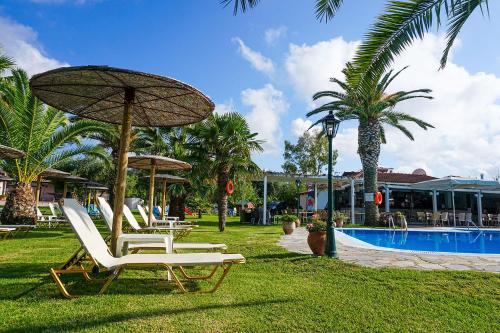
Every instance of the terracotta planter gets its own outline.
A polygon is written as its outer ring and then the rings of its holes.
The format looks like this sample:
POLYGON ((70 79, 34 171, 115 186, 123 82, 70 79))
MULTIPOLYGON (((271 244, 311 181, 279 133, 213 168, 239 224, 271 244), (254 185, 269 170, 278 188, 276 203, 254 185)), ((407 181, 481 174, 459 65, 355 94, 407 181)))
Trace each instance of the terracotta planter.
POLYGON ((297 228, 300 227, 301 223, 300 219, 298 219, 295 221, 295 225, 297 228))
POLYGON ((310 248, 314 255, 321 256, 323 256, 325 251, 326 239, 326 232, 324 231, 318 231, 314 232, 310 232, 307 239, 308 244, 310 248))
POLYGON ((337 228, 342 228, 344 223, 343 219, 337 219, 336 221, 335 219, 335 224, 337 228))
POLYGON ((286 235, 289 235, 293 233, 296 227, 296 226, 295 222, 284 222, 283 225, 283 230, 286 235))

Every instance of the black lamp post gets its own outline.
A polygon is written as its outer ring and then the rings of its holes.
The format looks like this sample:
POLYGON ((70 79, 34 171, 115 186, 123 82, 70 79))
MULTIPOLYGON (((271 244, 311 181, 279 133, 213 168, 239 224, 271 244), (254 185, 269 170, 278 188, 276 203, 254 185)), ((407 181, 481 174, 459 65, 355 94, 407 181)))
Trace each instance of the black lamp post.
POLYGON ((302 182, 301 179, 297 178, 295 181, 297 188, 297 207, 296 214, 299 219, 300 217, 299 215, 300 211, 300 187, 302 182))
POLYGON ((327 219, 327 232, 326 247, 325 252, 327 256, 332 257, 337 257, 334 231, 333 222, 333 208, 334 210, 333 195, 332 157, 333 153, 332 148, 332 143, 333 139, 336 135, 339 127, 340 121, 334 114, 330 111, 328 115, 321 119, 321 122, 323 126, 324 133, 327 135, 329 147, 328 152, 328 203, 327 208, 328 212, 327 219))

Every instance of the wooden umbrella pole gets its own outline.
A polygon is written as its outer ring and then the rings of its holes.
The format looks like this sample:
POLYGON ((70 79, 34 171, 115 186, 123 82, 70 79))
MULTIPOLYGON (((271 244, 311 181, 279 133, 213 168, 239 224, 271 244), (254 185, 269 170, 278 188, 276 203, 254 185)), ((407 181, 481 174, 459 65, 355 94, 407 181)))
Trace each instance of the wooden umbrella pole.
POLYGON ((163 183, 162 200, 162 213, 165 217, 166 215, 166 198, 167 186, 167 182, 165 179, 163 183))
POLYGON ((42 177, 40 174, 37 178, 37 184, 35 192, 35 204, 36 210, 39 206, 39 201, 41 189, 41 185, 42 177))
POLYGON ((121 131, 120 146, 118 161, 116 184, 116 190, 114 202, 114 211, 112 235, 111 244, 111 248, 114 254, 118 257, 120 249, 117 248, 117 240, 122 231, 122 217, 126 185, 126 179, 128 163, 128 158, 127 154, 130 146, 130 136, 132 124, 132 117, 133 103, 135 96, 135 91, 131 88, 125 89, 125 101, 123 118, 121 131))
POLYGON ((151 159, 151 165, 149 191, 149 196, 148 209, 149 207, 148 216, 148 225, 152 227, 153 215, 153 210, 154 190, 154 184, 156 168, 156 161, 153 159, 151 159))

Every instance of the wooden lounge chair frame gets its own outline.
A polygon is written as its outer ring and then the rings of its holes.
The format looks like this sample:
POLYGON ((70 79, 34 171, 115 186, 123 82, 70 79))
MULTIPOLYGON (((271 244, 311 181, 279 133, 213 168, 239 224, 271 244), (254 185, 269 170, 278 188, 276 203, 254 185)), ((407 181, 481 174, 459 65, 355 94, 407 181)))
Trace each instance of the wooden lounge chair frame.
MULTIPOLYGON (((98 294, 104 294, 109 288, 113 281, 117 279, 126 268, 131 269, 156 269, 160 267, 164 268, 172 277, 179 290, 183 293, 190 292, 175 273, 174 269, 178 270, 184 278, 189 281, 198 280, 207 280, 213 277, 219 268, 222 268, 223 272, 213 287, 205 292, 212 293, 218 290, 233 265, 245 263, 245 259, 241 256, 226 260, 216 264, 205 264, 193 262, 188 265, 160 263, 140 263, 122 264, 114 267, 110 270, 95 260, 87 250, 77 228, 87 228, 94 237, 102 238, 97 229, 83 207, 71 202, 72 209, 78 209, 78 215, 88 217, 87 221, 77 222, 81 224, 73 225, 75 216, 68 216, 66 208, 63 206, 63 212, 69 222, 77 235, 82 245, 61 267, 50 269, 50 274, 62 296, 69 298, 76 297, 69 293, 65 285, 61 279, 61 276, 67 274, 82 274, 86 281, 94 282, 103 284, 98 294), (201 265, 213 267, 209 274, 200 276, 189 276, 184 267, 199 266, 201 265), (102 272, 112 272, 106 279, 94 279, 90 275, 102 272), (89 262, 91 267, 85 267, 89 262)), ((112 256, 108 248, 108 255, 112 256)))

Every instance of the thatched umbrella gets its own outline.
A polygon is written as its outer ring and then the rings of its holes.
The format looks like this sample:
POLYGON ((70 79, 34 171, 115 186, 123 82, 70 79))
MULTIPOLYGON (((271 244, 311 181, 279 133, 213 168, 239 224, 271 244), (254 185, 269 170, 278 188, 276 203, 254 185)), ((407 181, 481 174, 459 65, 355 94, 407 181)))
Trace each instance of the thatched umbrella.
MULTIPOLYGON (((185 178, 173 175, 165 174, 156 174, 154 177, 155 180, 160 181, 163 183, 162 197, 162 214, 165 214, 166 210, 166 200, 167 188, 167 184, 178 184, 189 183, 189 180, 185 178)), ((143 178, 151 178, 147 176, 143 178)))
POLYGON ((55 169, 51 168, 48 168, 42 173, 37 177, 37 182, 35 194, 35 207, 38 208, 41 188, 42 178, 51 179, 59 179, 70 176, 72 175, 70 173, 55 169))
POLYGON ((0 145, 0 157, 14 159, 18 159, 24 157, 25 153, 23 151, 6 146, 2 145, 0 145))
POLYGON ((150 169, 150 177, 149 192, 148 199, 149 197, 148 208, 148 224, 151 225, 153 218, 153 207, 154 187, 154 183, 156 170, 187 170, 191 169, 191 164, 181 161, 162 156, 146 155, 142 155, 140 156, 129 156, 129 167, 139 169, 150 169))
POLYGON ((112 244, 113 253, 117 254, 116 242, 122 228, 122 211, 124 202, 127 166, 127 153, 129 149, 131 126, 139 126, 172 127, 195 123, 205 119, 215 109, 212 101, 195 88, 174 79, 133 71, 102 66, 84 66, 60 68, 36 75, 32 78, 30 83, 33 93, 44 102, 63 111, 72 113, 82 117, 122 125, 114 207, 115 211, 113 223, 112 244))

